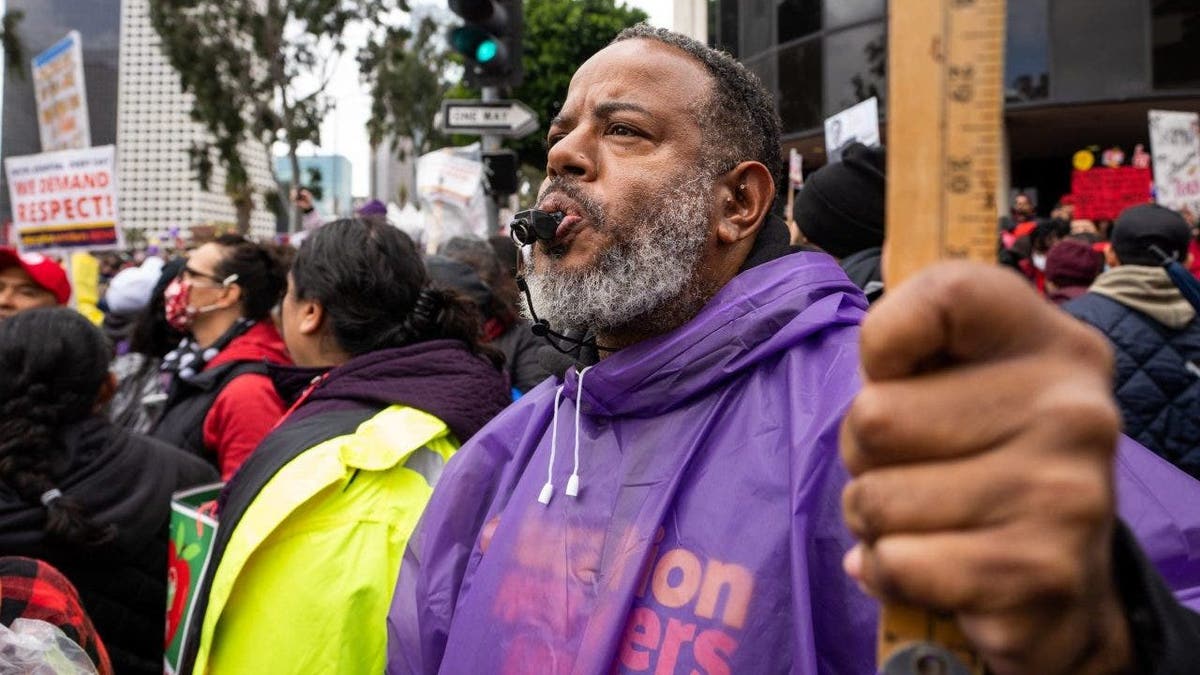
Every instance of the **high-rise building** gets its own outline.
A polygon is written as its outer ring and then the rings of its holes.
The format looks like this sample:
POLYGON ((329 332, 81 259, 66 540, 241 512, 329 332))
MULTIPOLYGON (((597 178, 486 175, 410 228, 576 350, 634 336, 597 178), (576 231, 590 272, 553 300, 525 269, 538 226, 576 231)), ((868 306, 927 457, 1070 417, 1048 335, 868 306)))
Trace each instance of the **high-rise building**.
MULTIPOLYGON (((117 116, 118 174, 122 225, 162 237, 173 227, 183 230, 192 225, 235 222, 236 212, 224 190, 225 172, 217 163, 207 191, 200 189, 190 165, 189 148, 206 138, 206 130, 189 118, 193 98, 181 91, 180 78, 161 51, 160 39, 150 22, 148 0, 121 0, 121 40, 117 116)), ((268 149, 260 143, 248 140, 241 149, 256 193, 250 233, 264 238, 276 232, 275 214, 263 204, 262 194, 276 188, 268 149)))
MULTIPOLYGON (((237 216, 229 198, 223 193, 224 171, 217 166, 208 191, 201 190, 191 169, 188 151, 194 141, 205 139, 205 131, 189 118, 191 98, 181 92, 180 79, 160 50, 160 40, 150 23, 148 0, 7 0, 7 10, 26 14, 17 29, 30 58, 64 37, 71 29, 80 31, 92 141, 94 145, 118 145, 118 194, 122 227, 142 230, 146 236, 166 237, 173 227, 185 234, 191 225, 233 223, 237 216)), ((3 102, 0 154, 4 157, 41 153, 29 62, 19 64, 23 79, 10 70, 2 74, 3 102)), ((251 234, 264 237, 275 234, 275 215, 263 206, 262 193, 275 188, 270 155, 261 144, 248 142, 243 150, 257 194, 251 221, 251 234)), ((7 182, 0 171, 0 217, 5 223, 11 219, 7 182)))
MULTIPOLYGON (((314 155, 298 157, 301 177, 298 184, 313 191, 315 199, 314 206, 323 217, 330 219, 352 216, 354 211, 352 188, 352 166, 349 160, 341 155, 314 155)), ((288 186, 292 185, 292 169, 288 156, 279 156, 275 158, 276 173, 281 183, 288 186)))
MULTIPOLYGON (((1137 143, 1148 144, 1148 110, 1200 111, 1200 2, 1187 0, 1012 0, 1007 3, 1005 93, 1006 164, 1002 182, 1042 195, 1043 214, 1069 189, 1071 158, 1076 151, 1091 146, 1120 146, 1130 153, 1137 143)), ((708 42, 739 58, 775 94, 784 132, 783 144, 802 152, 806 169, 825 163, 823 119, 866 98, 878 96, 881 117, 887 116, 887 0, 677 0, 676 17, 706 15, 708 42), (678 2, 690 2, 690 14, 680 11, 678 2)))
MULTIPOLYGON (((8 0, 0 4, 8 12, 24 12, 24 17, 17 26, 17 33, 27 52, 25 62, 18 64, 6 64, 0 75, 3 89, 0 128, 0 154, 4 157, 41 153, 36 104, 30 64, 32 57, 58 42, 71 30, 79 30, 81 38, 92 144, 100 146, 114 143, 116 138, 118 56, 120 40, 120 0, 8 0)), ((12 218, 7 178, 0 170, 0 220, 6 223, 12 218)))
POLYGON ((394 150, 390 141, 372 149, 370 171, 370 197, 386 202, 401 205, 407 202, 416 203, 417 199, 416 188, 415 167, 416 159, 413 155, 411 138, 401 138, 394 150))

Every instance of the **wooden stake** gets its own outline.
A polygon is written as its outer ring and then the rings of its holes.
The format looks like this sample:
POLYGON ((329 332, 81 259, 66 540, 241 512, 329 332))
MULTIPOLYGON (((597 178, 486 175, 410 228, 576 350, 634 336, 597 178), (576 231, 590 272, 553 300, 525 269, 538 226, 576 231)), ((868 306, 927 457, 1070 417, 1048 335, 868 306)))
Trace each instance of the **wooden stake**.
MULTIPOLYGON (((1005 0, 889 0, 887 235, 884 248, 884 281, 888 287, 896 287, 917 271, 941 259, 967 259, 994 264, 997 254, 997 191, 1000 163, 1006 9, 1005 0)), ((886 675, 982 673, 983 668, 952 617, 887 603, 881 614, 877 660, 886 675)))

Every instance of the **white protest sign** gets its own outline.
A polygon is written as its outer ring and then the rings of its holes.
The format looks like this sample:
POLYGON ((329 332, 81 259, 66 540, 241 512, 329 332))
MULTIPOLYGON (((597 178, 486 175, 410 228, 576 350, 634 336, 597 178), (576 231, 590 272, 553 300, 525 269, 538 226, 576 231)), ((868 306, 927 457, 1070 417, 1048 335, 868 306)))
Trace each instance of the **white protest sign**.
POLYGON ((794 148, 789 150, 789 179, 791 189, 797 189, 803 187, 803 155, 794 148))
POLYGON ((461 148, 446 148, 428 153, 419 158, 417 164, 417 190, 425 220, 425 226, 420 237, 427 251, 432 253, 440 243, 456 236, 487 237, 486 198, 483 187, 483 171, 479 143, 461 148))
POLYGON ((464 207, 482 191, 483 164, 479 161, 467 158, 447 149, 432 152, 418 158, 417 177, 417 189, 422 198, 440 201, 464 207))
POLYGON ((121 247, 115 169, 115 145, 78 150, 70 150, 19 157, 9 157, 5 161, 17 245, 24 252, 113 249, 121 247))
POLYGON ((1153 162, 1153 170, 1157 204, 1177 211, 1190 210, 1192 214, 1200 215, 1200 114, 1195 113, 1151 110, 1149 114, 1149 128, 1153 162))
POLYGON ((842 150, 851 143, 858 142, 868 146, 878 146, 881 142, 877 99, 872 97, 826 119, 824 124, 826 152, 830 164, 841 160, 842 150))
POLYGON ((32 64, 33 81, 37 105, 40 137, 43 152, 91 147, 91 141, 80 35, 77 31, 71 31, 66 37, 34 58, 32 64))

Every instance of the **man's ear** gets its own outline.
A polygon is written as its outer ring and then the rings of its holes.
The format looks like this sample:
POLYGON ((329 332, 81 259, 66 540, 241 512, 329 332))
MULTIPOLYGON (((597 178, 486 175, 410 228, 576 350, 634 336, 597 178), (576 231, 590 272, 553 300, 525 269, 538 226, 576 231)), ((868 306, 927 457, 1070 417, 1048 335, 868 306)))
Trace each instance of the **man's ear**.
POLYGON ((244 290, 238 283, 232 283, 225 287, 225 298, 220 302, 225 302, 227 299, 232 301, 226 306, 236 306, 241 302, 244 290))
POLYGON ((719 244, 732 245, 755 236, 765 220, 775 198, 775 185, 769 170, 759 162, 747 161, 739 164, 718 179, 716 197, 719 201, 718 223, 716 233, 719 244))

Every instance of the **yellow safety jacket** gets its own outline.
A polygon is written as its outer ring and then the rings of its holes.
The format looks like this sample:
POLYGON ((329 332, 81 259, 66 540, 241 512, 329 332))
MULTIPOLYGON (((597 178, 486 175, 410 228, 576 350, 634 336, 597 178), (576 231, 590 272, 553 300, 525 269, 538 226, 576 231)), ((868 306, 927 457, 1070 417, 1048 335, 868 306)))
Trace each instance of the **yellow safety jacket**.
POLYGON ((286 675, 382 673, 386 660, 386 620, 404 550, 443 467, 459 446, 442 420, 415 409, 397 405, 375 414, 350 433, 323 441, 290 460, 264 485, 237 522, 212 576, 192 673, 286 675))

